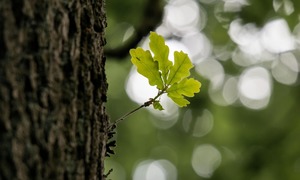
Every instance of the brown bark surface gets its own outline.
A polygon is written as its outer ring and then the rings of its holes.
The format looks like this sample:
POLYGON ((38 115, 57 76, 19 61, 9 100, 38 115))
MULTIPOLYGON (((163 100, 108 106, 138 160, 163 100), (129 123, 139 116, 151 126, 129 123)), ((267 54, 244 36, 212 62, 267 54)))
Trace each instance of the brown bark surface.
POLYGON ((104 69, 105 59, 103 53, 103 47, 105 43, 104 30, 106 23, 103 0, 87 1, 72 0, 68 1, 62 0, 1 0, 0 5, 0 134, 0 179, 18 179, 22 180, 43 179, 104 179, 103 171, 107 134, 105 130, 108 124, 105 108, 107 85, 104 69))

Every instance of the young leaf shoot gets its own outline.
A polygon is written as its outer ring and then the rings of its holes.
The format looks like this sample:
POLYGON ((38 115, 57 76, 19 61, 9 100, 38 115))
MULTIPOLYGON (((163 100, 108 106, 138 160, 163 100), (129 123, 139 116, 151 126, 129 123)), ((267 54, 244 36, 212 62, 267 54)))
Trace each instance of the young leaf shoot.
POLYGON ((187 54, 181 51, 180 52, 176 51, 174 53, 174 63, 168 59, 169 55, 169 47, 165 43, 165 41, 163 37, 154 32, 150 32, 150 37, 149 35, 150 42, 149 44, 151 52, 149 50, 145 50, 139 47, 135 49, 130 49, 131 61, 136 67, 138 72, 139 73, 148 79, 149 84, 152 86, 156 86, 158 92, 156 96, 150 99, 142 105, 130 112, 125 115, 116 121, 114 125, 121 121, 131 114, 140 109, 148 106, 152 105, 154 109, 160 110, 164 109, 160 103, 160 96, 166 93, 168 97, 174 101, 179 107, 186 107, 190 102, 184 97, 193 97, 195 93, 200 92, 201 83, 193 78, 189 78, 190 74, 190 70, 193 66, 191 61, 187 54))

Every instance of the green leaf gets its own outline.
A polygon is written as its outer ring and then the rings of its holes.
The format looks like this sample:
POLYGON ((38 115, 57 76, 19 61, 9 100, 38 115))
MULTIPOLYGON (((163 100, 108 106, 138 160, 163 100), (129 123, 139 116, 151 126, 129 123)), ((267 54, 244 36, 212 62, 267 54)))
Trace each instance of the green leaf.
POLYGON ((182 97, 178 98, 179 97, 168 96, 180 107, 184 107, 188 105, 189 103, 190 105, 190 102, 182 97))
POLYGON ((162 106, 159 102, 160 101, 154 101, 153 104, 154 109, 157 109, 161 111, 161 110, 165 110, 164 109, 162 106))
POLYGON ((182 95, 190 97, 193 97, 195 93, 201 92, 200 91, 201 83, 198 81, 192 78, 186 78, 184 79, 178 83, 176 83, 171 86, 167 89, 167 93, 175 97, 178 97, 182 95))
POLYGON ((191 97, 193 97, 195 93, 201 92, 200 91, 201 83, 198 81, 192 78, 186 78, 181 81, 170 86, 167 90, 168 96, 177 104, 181 107, 185 106, 190 103, 189 102, 188 100, 184 99, 184 96, 191 97))
POLYGON ((165 43, 163 37, 159 35, 154 32, 151 32, 149 37, 150 41, 149 45, 153 55, 148 51, 143 50, 142 48, 138 48, 130 50, 131 58, 132 63, 137 67, 137 71, 148 79, 150 85, 155 86, 155 84, 158 90, 159 90, 157 95, 151 100, 149 106, 152 102, 153 108, 160 110, 164 110, 158 99, 162 94, 166 93, 177 105, 181 107, 185 106, 191 102, 184 98, 189 97, 193 97, 195 93, 200 92, 201 83, 193 78, 188 78, 190 75, 190 70, 193 66, 191 61, 187 54, 181 51, 180 52, 176 51, 174 53, 174 63, 168 60, 169 52, 169 47, 165 43))
POLYGON ((150 42, 149 44, 150 48, 154 55, 154 60, 158 62, 159 69, 161 72, 162 78, 166 83, 168 73, 169 73, 170 68, 172 65, 172 63, 169 59, 168 61, 169 51, 169 47, 166 45, 163 37, 154 32, 150 32, 150 37, 149 35, 150 42))
POLYGON ((190 76, 190 70, 193 66, 193 65, 187 54, 181 51, 179 52, 175 51, 174 54, 174 65, 171 67, 170 72, 168 77, 167 82, 168 85, 172 85, 177 82, 178 82, 187 77, 190 76))
POLYGON ((138 49, 132 49, 130 50, 131 60, 133 64, 137 67, 137 71, 148 79, 150 85, 154 86, 156 85, 158 89, 162 90, 164 86, 163 82, 161 78, 161 75, 158 69, 158 62, 154 61, 151 55, 150 51, 145 51, 141 48, 136 48, 138 49))

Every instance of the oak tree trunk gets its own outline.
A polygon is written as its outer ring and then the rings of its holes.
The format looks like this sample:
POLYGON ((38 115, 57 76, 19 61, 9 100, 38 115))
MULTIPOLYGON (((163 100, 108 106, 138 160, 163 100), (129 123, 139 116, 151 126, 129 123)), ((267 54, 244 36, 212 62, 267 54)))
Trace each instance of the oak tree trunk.
POLYGON ((105 43, 104 32, 106 25, 106 19, 103 0, 0 0, 0 133, 0 179, 18 179, 22 180, 45 179, 69 179, 73 180, 80 179, 104 179, 104 161, 107 138, 106 128, 108 123, 105 107, 107 86, 104 68, 105 59, 103 53, 103 47, 105 43))

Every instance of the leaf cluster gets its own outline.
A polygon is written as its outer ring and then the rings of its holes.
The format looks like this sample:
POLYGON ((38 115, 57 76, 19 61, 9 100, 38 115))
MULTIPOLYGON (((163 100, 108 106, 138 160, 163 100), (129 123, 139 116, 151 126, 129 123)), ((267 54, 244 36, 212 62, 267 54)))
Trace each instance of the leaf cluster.
POLYGON ((142 75, 147 78, 151 86, 155 86, 158 90, 158 94, 145 103, 145 106, 152 104, 154 108, 160 110, 164 110, 159 101, 160 96, 165 93, 180 107, 187 106, 190 102, 184 97, 193 97, 195 93, 200 92, 201 83, 193 78, 189 78, 190 74, 190 70, 193 66, 191 61, 187 54, 181 51, 180 52, 176 51, 174 53, 174 63, 169 60, 169 47, 165 43, 165 41, 163 37, 154 32, 150 32, 150 36, 149 37, 150 41, 149 45, 151 50, 145 50, 139 47, 135 49, 130 49, 131 60, 133 64, 137 67, 137 71, 142 75))

